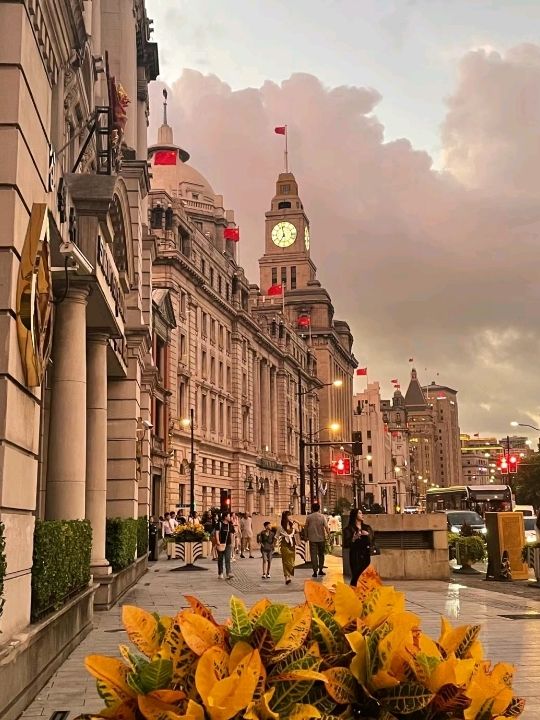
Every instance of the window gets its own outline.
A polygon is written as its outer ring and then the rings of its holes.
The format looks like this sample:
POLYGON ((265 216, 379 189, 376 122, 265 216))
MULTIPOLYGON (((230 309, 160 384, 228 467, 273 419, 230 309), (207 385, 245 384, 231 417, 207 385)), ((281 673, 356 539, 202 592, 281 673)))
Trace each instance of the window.
POLYGON ((217 321, 210 319, 210 340, 215 343, 216 337, 216 330, 218 323, 217 321))
POLYGON ((202 393, 201 398, 201 411, 202 427, 205 428, 207 427, 207 395, 204 393, 202 393))
POLYGON ((181 292, 181 299, 180 306, 181 314, 184 315, 186 314, 186 301, 187 297, 185 292, 181 292))
POLYGON ((272 279, 271 281, 272 285, 276 285, 277 283, 277 267, 273 267, 271 270, 271 274, 272 279))
POLYGON ((224 430, 224 407, 223 402, 220 402, 219 405, 218 429, 219 434, 223 436, 224 430))
POLYGON ((292 266, 291 269, 291 289, 295 289, 296 287, 296 266, 292 266))
POLYGON ((244 362, 247 360, 247 341, 245 338, 242 343, 242 358, 244 362))
MULTIPOLYGON (((203 275, 206 275, 206 263, 204 259, 202 257, 201 260, 201 271, 203 275)), ((202 228, 202 222, 201 224, 201 230, 202 228)))
POLYGON ((199 309, 197 306, 194 310, 194 321, 195 329, 198 333, 199 325, 199 309))
POLYGON ((287 268, 285 267, 281 267, 281 284, 286 285, 287 283, 287 268))
POLYGON ((370 439, 371 439, 371 430, 368 430, 367 433, 367 438, 370 439))
POLYGON ((227 281, 225 288, 226 286, 226 290, 225 295, 228 302, 230 299, 230 286, 228 282, 227 281))
POLYGON ((199 198, 199 194, 197 193, 192 192, 192 197, 194 200, 198 200, 199 198))
POLYGON ((222 277, 220 276, 218 276, 218 291, 221 296, 222 293, 222 277))
POLYGON ((210 285, 213 289, 214 285, 214 269, 212 268, 210 268, 210 285))
POLYGON ((208 317, 206 312, 202 312, 201 315, 201 332, 203 337, 206 338, 207 336, 207 321, 208 317))
POLYGON ((202 472, 206 474, 208 470, 208 463, 207 458, 203 458, 202 461, 202 472))
POLYGON ((212 471, 212 475, 216 475, 216 461, 214 460, 212 460, 211 465, 212 471))
POLYGON ((374 474, 370 473, 368 475, 368 482, 372 483, 373 481, 373 475, 374 474))
POLYGON ((218 383, 220 388, 223 388, 223 362, 219 361, 218 374, 218 383))
POLYGON ((291 189, 291 188, 290 184, 283 184, 279 187, 281 188, 281 193, 284 194, 289 194, 291 189))
POLYGON ((226 350, 229 354, 231 351, 231 333, 228 329, 226 332, 226 350))
POLYGON ((215 398, 211 398, 211 407, 210 428, 211 432, 215 432, 216 430, 216 402, 215 398))
POLYGON ((207 354, 205 350, 201 350, 201 374, 203 378, 207 378, 207 354))
POLYGON ((216 380, 215 373, 215 358, 211 355, 210 362, 210 381, 214 384, 216 380))
POLYGON ((232 417, 232 409, 231 405, 227 405, 226 409, 227 425, 227 429, 229 437, 231 435, 232 417))
POLYGON ((247 396, 247 376, 245 372, 242 375, 242 394, 243 396, 247 396))
POLYGON ((220 349, 223 349, 223 345, 224 329, 222 325, 219 325, 218 334, 218 345, 220 349))
POLYGON ((231 367, 227 365, 226 374, 226 390, 230 391, 231 389, 231 367))
POLYGON ((373 446, 369 445, 367 447, 367 452, 370 453, 372 452, 372 447, 373 446))
POLYGON ((220 476, 225 476, 225 464, 222 460, 220 463, 220 476))
POLYGON ((186 337, 184 334, 180 334, 179 340, 180 360, 181 362, 186 363, 187 363, 187 350, 186 337))

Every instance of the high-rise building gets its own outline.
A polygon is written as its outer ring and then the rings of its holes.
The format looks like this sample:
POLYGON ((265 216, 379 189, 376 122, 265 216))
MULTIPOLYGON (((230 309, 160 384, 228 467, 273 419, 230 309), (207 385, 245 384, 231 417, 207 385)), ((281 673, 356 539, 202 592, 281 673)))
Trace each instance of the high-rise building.
POLYGON ((435 428, 437 445, 434 460, 438 483, 441 487, 461 484, 462 478, 461 449, 457 397, 457 391, 449 387, 433 382, 429 385, 422 388, 428 405, 433 408, 433 417, 435 428))
MULTIPOLYGON (((350 443, 352 430, 352 397, 353 373, 357 363, 352 351, 353 338, 347 323, 334 317, 334 309, 329 292, 321 286, 311 254, 317 243, 317 229, 312 230, 300 196, 297 182, 293 174, 288 172, 279 174, 270 210, 266 212, 265 233, 265 252, 259 261, 261 294, 257 300, 258 305, 264 307, 273 296, 267 296, 271 287, 280 286, 285 295, 284 302, 287 319, 305 339, 317 365, 317 376, 323 385, 319 393, 320 439, 331 439, 328 435, 324 436, 322 430, 334 423, 340 424, 341 440, 350 443), (335 380, 341 383, 339 387, 334 385, 335 380)), ((332 460, 342 456, 351 459, 350 445, 344 445, 342 450, 338 446, 320 448, 321 485, 324 495, 324 504, 331 508, 339 497, 352 498, 352 477, 333 474, 330 469, 332 460)), ((303 382, 302 391, 308 390, 311 384, 303 382)))
POLYGON ((392 400, 381 400, 381 408, 383 415, 383 420, 386 424, 391 440, 391 453, 396 483, 398 504, 401 509, 407 506, 414 506, 418 499, 412 491, 410 472, 410 454, 409 431, 407 413, 405 406, 405 400, 399 388, 394 391, 392 400))

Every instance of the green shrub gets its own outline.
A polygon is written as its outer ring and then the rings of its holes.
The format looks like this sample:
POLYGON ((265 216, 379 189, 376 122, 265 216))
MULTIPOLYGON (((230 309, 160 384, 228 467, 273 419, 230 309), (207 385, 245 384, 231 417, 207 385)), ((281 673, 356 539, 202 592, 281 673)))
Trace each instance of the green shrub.
POLYGON ((471 536, 457 536, 455 540, 456 550, 456 556, 459 560, 460 564, 467 566, 485 560, 486 554, 486 544, 482 537, 476 535, 471 536))
POLYGON ((4 578, 6 571, 7 562, 6 561, 5 550, 5 546, 4 525, 0 522, 0 616, 2 615, 3 607, 5 601, 3 597, 4 583, 4 578))
POLYGON ((43 521, 37 520, 34 533, 34 540, 32 574, 32 600, 31 617, 34 622, 44 615, 60 608, 67 599, 83 589, 89 583, 92 539, 92 529, 88 520, 55 521, 43 521))
POLYGON ((142 516, 137 519, 137 557, 141 557, 145 556, 148 552, 149 540, 149 527, 148 520, 147 516, 142 516))
POLYGON ((125 568, 134 562, 137 552, 138 530, 138 524, 136 519, 132 518, 118 518, 108 518, 106 522, 106 558, 115 572, 125 568))

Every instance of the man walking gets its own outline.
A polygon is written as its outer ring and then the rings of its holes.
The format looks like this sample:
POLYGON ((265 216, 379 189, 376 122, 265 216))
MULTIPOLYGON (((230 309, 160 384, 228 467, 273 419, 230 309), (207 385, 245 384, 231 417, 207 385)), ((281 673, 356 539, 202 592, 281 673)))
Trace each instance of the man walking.
POLYGON ((271 529, 271 525, 269 521, 264 522, 264 530, 259 534, 257 539, 259 543, 262 557, 262 579, 270 579, 270 571, 272 558, 275 547, 276 533, 271 529))
POLYGON ((309 542, 310 552, 313 571, 313 577, 324 576, 325 572, 323 571, 325 550, 325 542, 328 535, 328 524, 325 516, 320 513, 320 506, 317 502, 312 505, 312 512, 307 516, 304 531, 305 536, 309 542))
POLYGON ((251 514, 245 512, 242 517, 240 525, 241 529, 241 558, 245 557, 245 552, 249 551, 249 558, 253 558, 252 551, 252 545, 251 545, 253 536, 252 519, 251 514))

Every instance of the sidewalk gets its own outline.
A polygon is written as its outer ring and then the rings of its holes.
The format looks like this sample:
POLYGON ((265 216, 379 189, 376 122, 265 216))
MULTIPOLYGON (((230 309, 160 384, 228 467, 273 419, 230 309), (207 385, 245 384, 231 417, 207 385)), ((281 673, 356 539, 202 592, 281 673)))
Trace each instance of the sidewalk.
MULTIPOLYGON (((523 720, 538 720, 540 716, 540 599, 512 595, 512 585, 505 585, 505 593, 462 585, 458 576, 449 583, 436 581, 399 582, 394 585, 407 593, 410 609, 422 618, 424 630, 438 636, 441 612, 455 624, 480 623, 484 626, 481 634, 486 656, 494 662, 503 660, 514 663, 518 670, 513 684, 517 693, 528 700, 523 720), (507 617, 526 614, 525 618, 507 617)), ((186 604, 182 597, 183 593, 196 595, 213 609, 217 618, 224 619, 229 615, 228 604, 230 594, 235 594, 249 604, 266 595, 276 602, 301 603, 303 581, 311 578, 311 570, 297 570, 292 585, 285 587, 279 558, 274 559, 271 580, 261 580, 260 558, 239 560, 233 564, 234 580, 218 580, 216 562, 204 560, 198 562, 207 572, 169 572, 181 565, 180 561, 161 560, 150 565, 149 572, 123 597, 123 602, 140 606, 164 614, 173 615, 186 604)), ((80 714, 98 711, 103 705, 95 689, 95 682, 87 673, 83 665, 84 657, 93 653, 117 655, 117 644, 128 642, 120 621, 120 606, 94 616, 94 629, 66 661, 23 714, 24 719, 42 717, 48 720, 54 710, 71 710, 70 720, 80 714)), ((321 580, 329 586, 342 578, 340 558, 327 557, 327 575, 321 580)))

